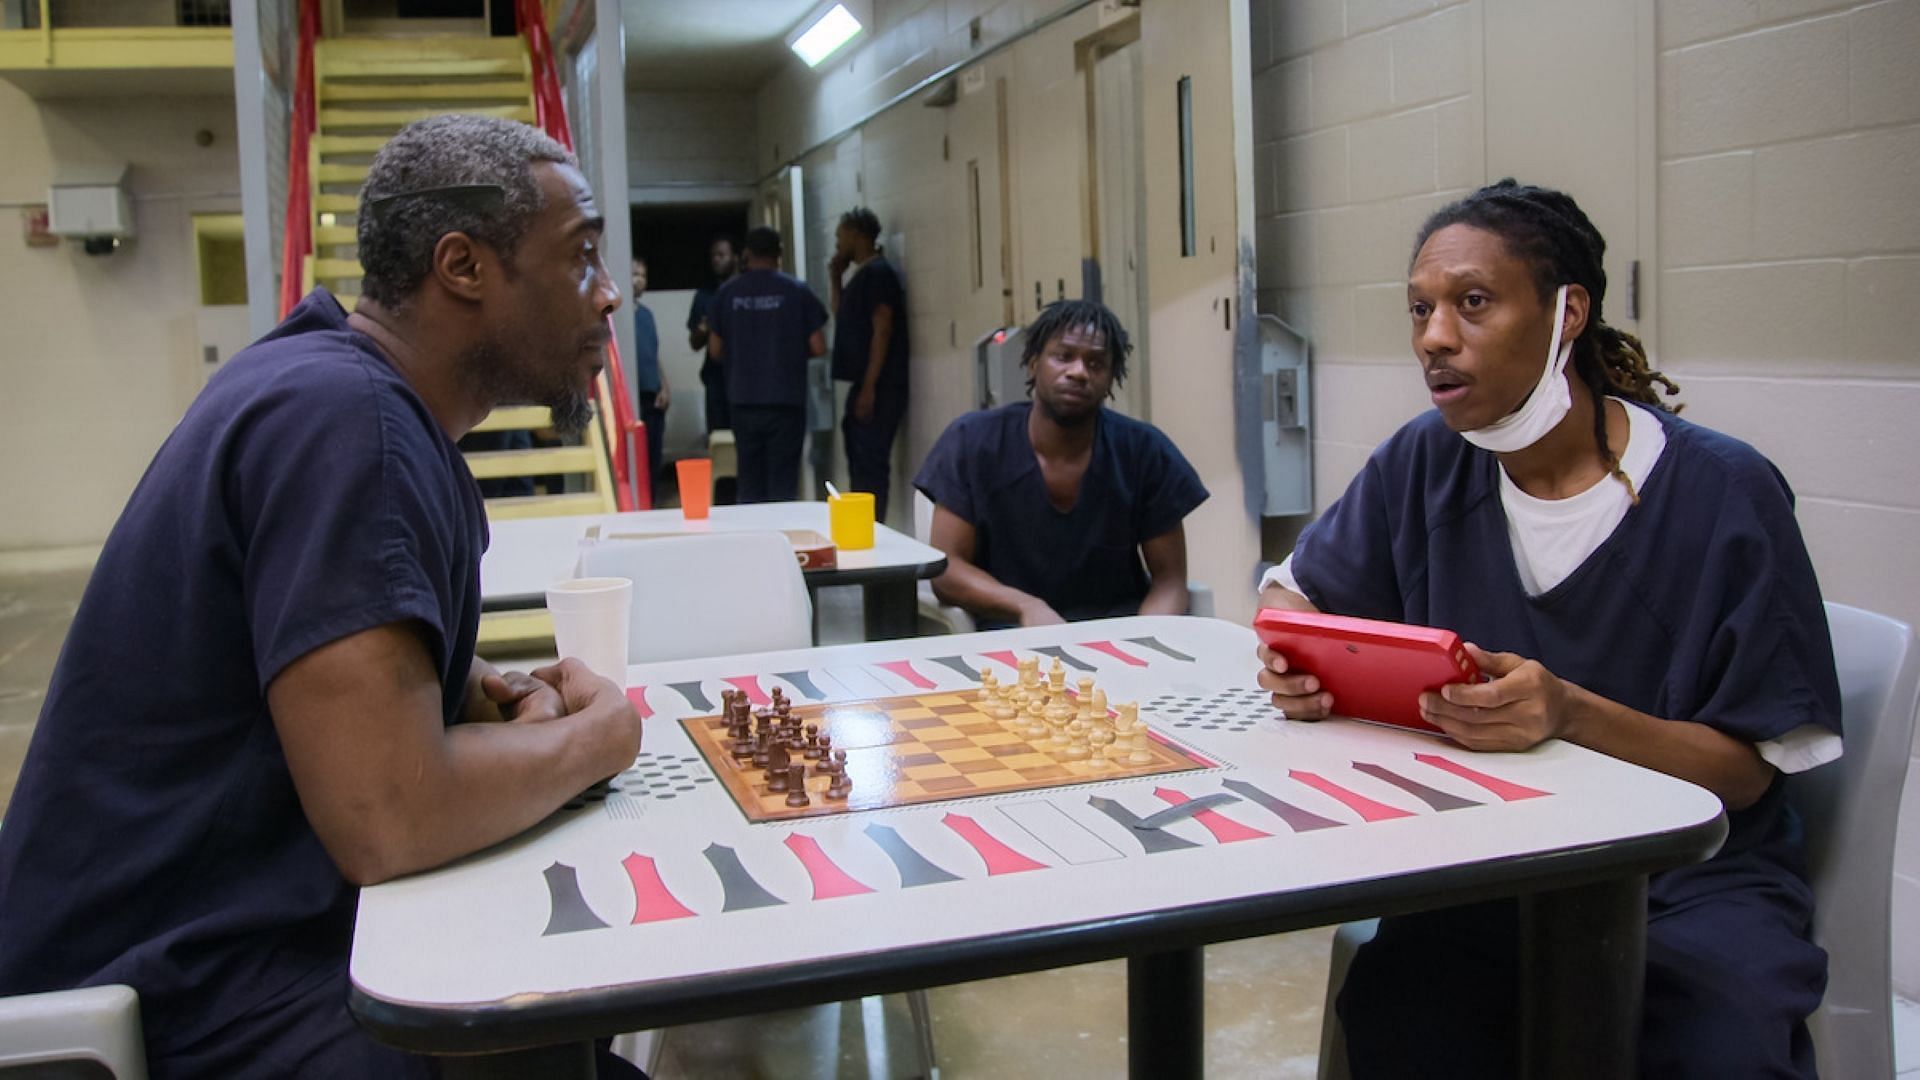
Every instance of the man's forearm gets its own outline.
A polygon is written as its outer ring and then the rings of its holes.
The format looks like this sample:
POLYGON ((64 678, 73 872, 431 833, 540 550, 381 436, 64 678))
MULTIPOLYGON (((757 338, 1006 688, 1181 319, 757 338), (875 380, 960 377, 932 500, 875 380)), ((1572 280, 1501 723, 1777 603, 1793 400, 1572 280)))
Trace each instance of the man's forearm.
POLYGON ((1729 809, 1738 810, 1751 805, 1767 791, 1775 772, 1752 744, 1699 722, 1666 720, 1635 710, 1568 682, 1570 719, 1561 735, 1569 742, 1694 783, 1715 793, 1729 809))
POLYGON ((1002 583, 985 570, 970 562, 950 555, 947 569, 932 582, 935 594, 942 602, 960 607, 974 614, 1020 620, 1024 608, 1040 601, 1037 597, 1002 583))
POLYGON ((870 349, 870 354, 863 380, 863 388, 877 388, 881 374, 887 362, 892 327, 875 327, 870 349))
POLYGON ((475 655, 465 685, 465 696, 462 706, 462 723, 478 723, 497 722, 505 719, 497 705, 483 692, 482 683, 486 676, 498 674, 497 670, 491 663, 475 655))
POLYGON ((1190 605, 1190 597, 1185 580, 1170 576, 1164 579, 1156 577, 1137 611, 1141 615, 1186 615, 1190 605))
POLYGON ((438 866, 511 837, 539 822, 575 794, 630 765, 606 736, 611 727, 602 713, 617 705, 606 702, 566 717, 537 723, 463 725, 449 729, 435 760, 415 762, 414 783, 405 793, 394 793, 398 805, 389 824, 389 841, 376 859, 342 868, 365 885, 438 866))

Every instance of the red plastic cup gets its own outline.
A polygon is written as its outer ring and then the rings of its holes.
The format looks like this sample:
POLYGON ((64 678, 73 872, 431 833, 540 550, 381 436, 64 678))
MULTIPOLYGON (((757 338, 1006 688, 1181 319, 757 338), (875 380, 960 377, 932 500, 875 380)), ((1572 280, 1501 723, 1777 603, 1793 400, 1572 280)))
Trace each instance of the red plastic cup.
POLYGON ((681 506, 685 518, 689 520, 704 520, 709 517, 712 487, 712 461, 706 458, 678 459, 676 466, 681 506))

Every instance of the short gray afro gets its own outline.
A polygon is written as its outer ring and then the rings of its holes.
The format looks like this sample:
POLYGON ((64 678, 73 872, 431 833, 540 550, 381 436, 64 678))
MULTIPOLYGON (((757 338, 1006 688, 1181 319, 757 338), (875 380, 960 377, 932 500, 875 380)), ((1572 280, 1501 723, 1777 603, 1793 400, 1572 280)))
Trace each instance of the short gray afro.
POLYGON ((417 121, 400 130, 376 155, 360 195, 357 240, 363 271, 362 294, 388 308, 402 308, 430 273, 435 245, 446 234, 460 231, 510 259, 544 201, 532 171, 537 162, 575 164, 573 156, 548 135, 520 122, 467 114, 446 114, 417 121), (504 200, 425 196, 395 200, 373 215, 368 208, 376 200, 408 193, 475 185, 496 185, 504 190, 504 200))

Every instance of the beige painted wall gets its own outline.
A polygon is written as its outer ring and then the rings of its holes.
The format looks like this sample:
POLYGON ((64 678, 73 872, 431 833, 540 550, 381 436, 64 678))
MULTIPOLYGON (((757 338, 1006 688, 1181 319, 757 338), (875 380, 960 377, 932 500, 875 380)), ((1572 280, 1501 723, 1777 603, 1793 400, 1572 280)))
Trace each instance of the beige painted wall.
POLYGON ((0 490, 17 511, 0 520, 0 549, 96 544, 103 540, 139 476, 202 382, 198 304, 190 219, 194 211, 239 210, 238 176, 232 98, 39 102, 0 82, 0 130, 5 132, 6 153, 0 155, 0 203, 8 219, 0 234, 0 324, 6 327, 0 366, 8 391, 0 397, 0 490), (88 257, 71 241, 52 248, 29 248, 22 242, 18 206, 44 202, 57 168, 93 166, 127 162, 138 237, 112 256, 88 257), (196 130, 214 132, 212 147, 195 146, 196 130))
POLYGON ((756 99, 750 92, 694 92, 630 91, 625 95, 629 187, 636 189, 659 187, 664 198, 675 188, 693 190, 704 185, 752 185, 758 178, 755 165, 756 99))
MULTIPOLYGON (((1660 363, 1683 385, 1690 418, 1746 439, 1773 459, 1798 492, 1798 516, 1827 597, 1920 624, 1920 427, 1920 190, 1920 0, 1845 5, 1806 0, 1759 9, 1669 2, 1659 4, 1659 259, 1661 272, 1660 363)), ((1911 769, 1897 843, 1893 950, 1896 984, 1908 995, 1920 994, 1920 788, 1911 769)))
MULTIPOLYGON (((1572 78, 1589 60, 1578 41, 1516 40, 1491 25, 1510 0, 1445 3, 1378 0, 1253 0, 1260 303, 1313 335, 1316 505, 1338 496, 1375 444, 1428 405, 1411 371, 1403 293, 1408 248, 1420 218, 1447 199, 1511 171, 1531 180, 1564 161, 1542 162, 1512 119, 1514 101, 1488 102, 1488 85, 1529 95, 1535 111, 1602 112, 1637 164, 1605 181, 1574 167, 1572 179, 1541 178, 1619 216, 1607 233, 1613 249, 1637 249, 1649 272, 1654 360, 1682 384, 1689 418, 1752 442, 1780 467, 1799 494, 1799 517, 1828 598, 1869 607, 1920 625, 1920 578, 1912 554, 1920 542, 1919 440, 1911 419, 1920 407, 1920 204, 1913 192, 1920 150, 1920 0, 1871 3, 1705 4, 1658 0, 1651 12, 1618 5, 1636 24, 1636 80, 1572 78), (1627 100, 1653 79, 1653 102, 1636 113, 1627 100), (1505 126, 1490 139, 1490 114, 1505 126)), ((1897 859, 1893 956, 1898 986, 1920 993, 1920 801, 1909 784, 1897 859)), ((1541 137, 1572 154, 1558 130, 1541 137)))

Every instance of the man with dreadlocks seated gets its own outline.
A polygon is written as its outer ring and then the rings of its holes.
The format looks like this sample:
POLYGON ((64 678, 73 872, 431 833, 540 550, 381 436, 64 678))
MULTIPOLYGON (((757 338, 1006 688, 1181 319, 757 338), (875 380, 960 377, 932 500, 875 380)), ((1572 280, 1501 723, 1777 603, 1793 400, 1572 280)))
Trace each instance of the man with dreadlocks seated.
POLYGON ((970 611, 984 628, 1138 614, 1185 614, 1188 602, 1183 519, 1209 496, 1194 470, 1166 436, 1151 425, 1105 410, 1104 403, 1125 379, 1129 338, 1111 311, 1095 301, 1063 300, 1047 306, 1028 328, 1023 358, 1031 400, 964 415, 952 423, 935 444, 914 482, 936 505, 930 541, 948 555, 948 568, 932 585, 939 599, 970 611))
MULTIPOLYGON (((1519 752, 1556 737, 1694 782, 1716 793, 1727 807, 1731 833, 1714 859, 1654 876, 1649 889, 1642 1072, 1645 1076, 1813 1076, 1812 1050, 1804 1022, 1822 998, 1827 957, 1809 938, 1812 903, 1796 819, 1781 778, 1839 756, 1839 694, 1821 598, 1784 478, 1751 446, 1677 418, 1654 391, 1678 389, 1650 367, 1638 341, 1602 321, 1604 239, 1568 195, 1503 180, 1437 212, 1421 229, 1407 285, 1413 348, 1436 408, 1410 422, 1376 450, 1357 477, 1263 584, 1262 603, 1455 629, 1491 681, 1422 695, 1421 714, 1467 748, 1519 752)), ((1355 1076, 1511 1076, 1516 1058, 1516 902, 1507 900, 1389 919, 1356 957, 1338 1003, 1355 1076), (1434 994, 1432 972, 1447 971, 1447 992, 1434 994)), ((1340 709, 1313 676, 1263 647, 1260 681, 1290 719, 1319 719, 1340 709)))

